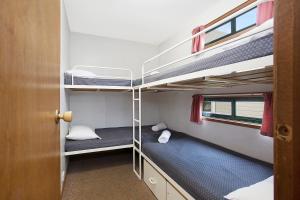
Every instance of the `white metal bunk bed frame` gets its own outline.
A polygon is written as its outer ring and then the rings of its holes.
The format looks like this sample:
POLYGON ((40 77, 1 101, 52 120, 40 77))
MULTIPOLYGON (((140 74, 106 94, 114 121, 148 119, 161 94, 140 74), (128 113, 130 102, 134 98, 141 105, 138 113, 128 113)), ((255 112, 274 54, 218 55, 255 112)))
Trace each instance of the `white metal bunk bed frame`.
MULTIPOLYGON (((145 72, 145 65, 150 62, 156 59, 178 47, 185 43, 190 41, 194 38, 220 25, 226 21, 239 15, 255 7, 261 3, 270 1, 268 0, 257 0, 257 1, 230 15, 211 26, 190 37, 189 37, 167 49, 147 60, 142 64, 142 85, 133 87, 133 113, 135 110, 135 101, 139 101, 139 120, 135 120, 133 117, 133 136, 134 140, 133 155, 133 170, 136 175, 140 180, 142 177, 142 157, 146 160, 178 190, 185 198, 190 199, 195 199, 179 185, 161 169, 146 156, 142 151, 142 139, 141 134, 142 120, 141 112, 142 106, 141 102, 142 96, 142 89, 149 89, 153 87, 168 83, 174 83, 182 81, 205 77, 229 74, 235 72, 242 72, 246 71, 257 70, 268 67, 273 64, 273 55, 265 56, 265 59, 254 59, 246 61, 243 61, 243 67, 239 67, 240 63, 237 63, 220 67, 219 66, 217 70, 213 69, 205 70, 184 75, 181 75, 174 77, 148 83, 145 83, 145 79, 146 75, 154 72, 161 69, 180 62, 189 58, 194 57, 221 46, 229 43, 235 41, 245 38, 246 37, 239 37, 220 44, 216 45, 204 50, 175 60, 145 72), (135 122, 137 122, 139 127, 139 140, 135 141, 135 122), (136 171, 135 162, 135 152, 139 153, 138 171, 136 171), (136 90, 138 90, 138 97, 140 98, 135 99, 134 92, 136 90), (257 62, 259 62, 259 66, 257 66, 257 62), (135 142, 138 144, 138 148, 135 143, 135 142), (232 66, 234 70, 230 69, 232 66)), ((196 88, 189 88, 183 87, 179 90, 200 90, 196 88)), ((160 88, 158 87, 154 90, 172 90, 172 88, 160 88)), ((267 30, 266 29, 260 32, 267 30)))
MULTIPOLYGON (((72 85, 67 85, 63 86, 67 89, 80 90, 114 90, 118 91, 119 90, 124 91, 122 90, 131 91, 133 88, 133 71, 127 68, 113 67, 88 66, 84 65, 77 65, 72 68, 73 69, 89 69, 94 68, 92 69, 118 70, 125 71, 129 72, 129 76, 113 76, 115 75, 107 76, 96 76, 93 78, 104 78, 121 79, 130 80, 130 86, 116 86, 96 85, 74 85, 74 77, 72 73, 72 85)), ((79 150, 67 152, 64 153, 65 156, 69 156, 83 154, 99 152, 115 150, 122 149, 133 148, 133 142, 132 144, 104 147, 91 149, 79 150)), ((85 76, 80 76, 83 77, 85 76)), ((85 77, 88 78, 90 77, 85 77)))

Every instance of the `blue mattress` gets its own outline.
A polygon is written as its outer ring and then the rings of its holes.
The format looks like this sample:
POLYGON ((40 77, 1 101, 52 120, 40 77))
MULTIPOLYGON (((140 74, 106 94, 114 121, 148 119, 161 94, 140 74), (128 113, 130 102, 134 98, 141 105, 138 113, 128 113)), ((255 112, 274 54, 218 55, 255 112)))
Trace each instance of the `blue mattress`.
MULTIPOLYGON (((97 148, 110 147, 124 145, 128 145, 133 143, 132 134, 132 127, 116 127, 114 128, 101 128, 95 129, 95 133, 102 139, 78 140, 66 140, 65 145, 65 152, 84 150, 97 148)), ((159 134, 151 130, 151 126, 144 126, 146 127, 142 127, 142 134, 143 142, 154 142, 158 140, 159 134)), ((138 127, 136 127, 136 139, 138 139, 138 127)))
POLYGON ((124 145, 128 145, 133 143, 132 136, 132 127, 120 127, 116 128, 111 128, 95 129, 95 133, 100 137, 103 139, 78 140, 66 140, 65 145, 65 151, 67 152, 83 150, 98 148, 117 146, 124 145))
MULTIPOLYGON (((259 37, 255 37, 250 41, 229 49, 208 57, 198 59, 194 61, 184 65, 174 68, 168 69, 158 74, 153 75, 145 77, 145 83, 148 83, 165 79, 181 75, 183 75, 199 71, 232 64, 271 55, 273 54, 273 33, 259 37)), ((113 79, 89 78, 78 77, 74 76, 74 81, 73 85, 93 85, 116 86, 131 86, 131 80, 113 79)), ((68 73, 64 73, 64 81, 65 85, 72 85, 72 76, 68 73)), ((133 81, 133 86, 141 85, 141 78, 133 81)))
POLYGON ((239 188, 251 185, 267 178, 273 174, 272 165, 259 161, 198 139, 171 130, 172 134, 170 141, 166 144, 161 144, 156 141, 158 140, 148 140, 143 142, 142 152, 156 164, 192 196, 196 199, 205 200, 219 200, 229 193, 239 188))
MULTIPOLYGON (((88 78, 76 76, 74 76, 73 79, 73 85, 89 85, 114 86, 131 86, 131 80, 121 79, 112 79, 94 78, 88 78)), ((64 73, 64 84, 67 85, 72 85, 72 75, 69 73, 64 73)))

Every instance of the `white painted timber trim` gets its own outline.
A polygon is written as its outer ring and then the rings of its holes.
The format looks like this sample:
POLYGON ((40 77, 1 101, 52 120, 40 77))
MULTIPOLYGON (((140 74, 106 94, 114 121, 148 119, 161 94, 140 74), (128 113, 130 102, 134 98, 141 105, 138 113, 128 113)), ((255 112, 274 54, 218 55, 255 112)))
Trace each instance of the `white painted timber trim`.
POLYGON ((224 75, 229 74, 235 72, 243 72, 261 69, 267 66, 272 66, 273 64, 273 55, 268 55, 270 56, 266 56, 259 58, 249 60, 228 65, 217 67, 196 72, 169 78, 144 84, 139 86, 141 88, 146 88, 160 85, 170 83, 174 83, 182 81, 190 80, 192 79, 205 77, 212 76, 224 75))
POLYGON ((64 88, 69 89, 93 89, 102 90, 100 89, 106 90, 104 89, 111 90, 132 90, 132 87, 130 86, 109 86, 93 85, 65 85, 64 88))
POLYGON ((130 145, 125 145, 115 146, 99 148, 83 150, 75 151, 65 152, 65 156, 67 156, 83 154, 98 152, 108 151, 120 149, 133 148, 133 144, 128 144, 130 145))
POLYGON ((150 159, 144 154, 142 152, 141 154, 145 160, 161 174, 166 180, 180 192, 183 196, 189 200, 196 200, 193 197, 180 186, 170 177, 161 169, 150 159))

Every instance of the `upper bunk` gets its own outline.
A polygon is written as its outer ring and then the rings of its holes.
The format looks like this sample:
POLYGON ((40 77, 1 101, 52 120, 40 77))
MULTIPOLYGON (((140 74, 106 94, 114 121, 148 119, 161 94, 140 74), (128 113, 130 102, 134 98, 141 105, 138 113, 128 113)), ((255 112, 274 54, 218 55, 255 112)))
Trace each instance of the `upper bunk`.
POLYGON ((133 74, 131 69, 125 68, 107 67, 93 66, 77 65, 72 68, 64 73, 64 88, 69 89, 76 91, 101 91, 99 90, 108 91, 127 91, 132 89, 133 83, 133 74))
POLYGON ((237 18, 243 14, 254 9, 261 3, 268 0, 259 0, 248 4, 240 9, 229 14, 224 14, 225 17, 215 22, 196 34, 178 43, 145 61, 142 66, 142 73, 139 79, 133 81, 132 70, 125 68, 120 68, 79 65, 64 73, 64 78, 65 88, 77 91, 128 91, 135 89, 142 88, 142 91, 147 90, 195 90, 211 88, 221 88, 232 87, 242 85, 259 85, 272 84, 273 80, 273 18, 258 26, 254 24, 224 39, 206 46, 204 50, 181 57, 176 56, 168 62, 156 67, 149 68, 149 64, 159 63, 162 57, 181 46, 190 42, 195 38, 201 35, 209 32, 225 24, 230 20, 237 18))
POLYGON ((167 54, 195 38, 225 24, 230 20, 238 17, 242 14, 252 10, 259 4, 266 0, 262 1, 256 1, 226 17, 196 34, 178 43, 144 62, 142 68, 142 77, 140 81, 143 90, 195 90, 211 88, 233 87, 233 86, 249 84, 272 84, 273 76, 273 72, 272 68, 273 64, 273 19, 268 20, 260 25, 254 25, 242 31, 235 36, 207 47, 203 50, 180 58, 173 59, 169 62, 148 70, 147 65, 167 54))

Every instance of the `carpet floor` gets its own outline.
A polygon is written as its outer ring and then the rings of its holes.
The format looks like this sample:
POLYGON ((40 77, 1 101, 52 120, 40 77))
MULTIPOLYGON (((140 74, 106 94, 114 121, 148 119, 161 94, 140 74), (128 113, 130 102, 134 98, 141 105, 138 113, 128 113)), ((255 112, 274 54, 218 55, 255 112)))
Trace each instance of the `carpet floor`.
POLYGON ((117 151, 113 152, 100 153, 88 155, 71 157, 69 164, 63 192, 63 200, 151 200, 156 199, 152 193, 148 188, 143 181, 138 180, 132 170, 132 153, 128 151, 117 151))

